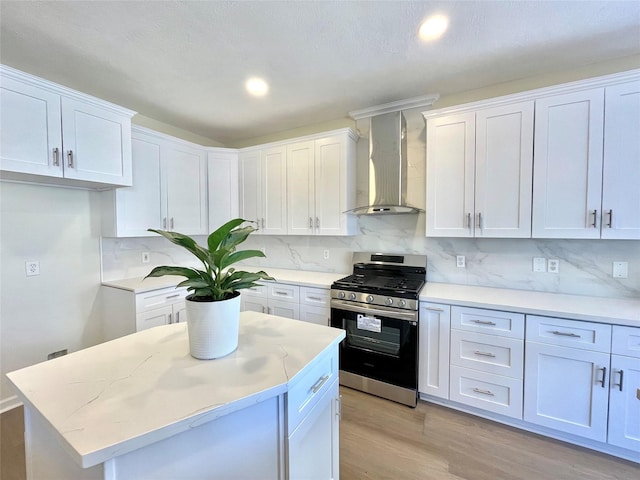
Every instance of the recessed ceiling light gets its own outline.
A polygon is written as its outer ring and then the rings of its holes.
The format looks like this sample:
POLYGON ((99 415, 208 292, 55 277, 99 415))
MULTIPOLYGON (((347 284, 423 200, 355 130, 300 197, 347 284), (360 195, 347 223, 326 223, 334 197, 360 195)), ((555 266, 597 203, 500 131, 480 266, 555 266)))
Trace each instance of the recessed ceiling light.
POLYGON ((269 88, 268 84, 262 79, 257 77, 254 77, 247 80, 245 84, 246 89, 250 94, 254 96, 259 97, 265 96, 268 92, 269 88))
POLYGON ((419 35, 422 40, 429 41, 435 40, 441 37, 448 28, 449 18, 443 15, 433 15, 422 23, 419 29, 419 35))

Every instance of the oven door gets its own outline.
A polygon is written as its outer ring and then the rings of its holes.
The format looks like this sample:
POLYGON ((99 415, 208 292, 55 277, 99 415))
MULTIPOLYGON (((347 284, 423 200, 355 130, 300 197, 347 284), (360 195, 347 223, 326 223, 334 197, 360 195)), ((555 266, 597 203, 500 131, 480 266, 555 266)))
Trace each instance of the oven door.
POLYGON ((362 304, 355 304, 338 300, 331 300, 331 326, 346 330, 346 336, 341 344, 340 357, 340 370, 413 390, 417 390, 417 372, 418 312, 400 310, 362 304))

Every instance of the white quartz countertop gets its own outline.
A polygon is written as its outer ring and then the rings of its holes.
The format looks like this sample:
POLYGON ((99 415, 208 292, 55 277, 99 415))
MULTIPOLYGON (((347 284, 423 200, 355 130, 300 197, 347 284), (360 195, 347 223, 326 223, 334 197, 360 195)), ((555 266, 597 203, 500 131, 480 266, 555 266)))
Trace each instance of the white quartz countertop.
MULTIPOLYGON (((237 270, 242 270, 253 272, 264 270, 278 282, 285 283, 291 283, 296 285, 323 288, 329 288, 333 282, 350 274, 348 273, 332 273, 285 269, 279 269, 268 267, 241 266, 236 267, 237 270)), ((145 279, 141 277, 104 281, 101 283, 104 285, 131 291, 135 293, 142 293, 146 292, 174 286, 184 280, 184 277, 174 276, 164 276, 166 277, 149 278, 145 279)))
POLYGON ((345 335, 343 330, 252 312, 241 312, 239 349, 224 358, 213 360, 197 360, 190 356, 186 325, 182 323, 152 328, 39 364, 9 373, 8 377, 17 389, 22 400, 40 413, 61 438, 62 445, 77 463, 84 467, 89 467, 171 436, 285 392, 301 371, 320 354, 337 345, 345 335))
POLYGON ((550 316, 605 323, 640 327, 640 299, 618 299, 528 291, 519 290, 437 283, 427 283, 421 291, 420 301, 502 310, 546 316, 550 316))

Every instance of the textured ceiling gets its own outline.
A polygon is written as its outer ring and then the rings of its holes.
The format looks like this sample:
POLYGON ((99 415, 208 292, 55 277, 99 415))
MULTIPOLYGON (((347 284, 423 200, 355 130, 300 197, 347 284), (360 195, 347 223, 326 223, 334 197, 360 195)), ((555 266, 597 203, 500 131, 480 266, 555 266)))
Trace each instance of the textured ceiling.
POLYGON ((640 53, 640 1, 468 1, 464 2, 340 1, 202 1, 198 2, 148 1, 14 2, 0 1, 0 62, 138 111, 146 116, 225 143, 346 117, 350 111, 430 93, 444 95, 640 53), (439 42, 428 45, 419 42, 416 33, 421 20, 436 12, 450 15, 450 29, 439 42), (264 76, 272 86, 267 98, 257 99, 247 96, 242 84, 251 75, 264 76))

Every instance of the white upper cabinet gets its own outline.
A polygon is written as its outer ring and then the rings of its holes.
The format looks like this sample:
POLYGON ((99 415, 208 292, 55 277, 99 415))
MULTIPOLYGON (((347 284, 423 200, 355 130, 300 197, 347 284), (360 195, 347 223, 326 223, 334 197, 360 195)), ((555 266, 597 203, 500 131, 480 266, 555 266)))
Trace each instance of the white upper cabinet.
POLYGON ((564 94, 538 100, 536 106, 535 164, 533 218, 533 236, 539 238, 579 238, 640 239, 640 142, 637 135, 640 130, 640 80, 626 83, 564 94))
POLYGON ((238 151, 233 149, 212 148, 208 150, 208 193, 209 231, 212 231, 230 220, 239 217, 238 188, 238 151))
POLYGON ((355 206, 355 191, 353 187, 355 162, 355 138, 348 130, 325 137, 295 143, 287 145, 287 167, 288 233, 294 235, 348 235, 354 233, 354 219, 344 212, 355 206))
POLYGON ((605 88, 604 162, 603 169, 601 238, 640 239, 640 81, 635 81, 605 88))
POLYGON ((240 151, 239 156, 239 174, 240 216, 246 220, 256 222, 257 234, 286 235, 286 149, 283 145, 261 148, 240 151))
POLYGON ((146 230, 150 228, 171 230, 190 235, 208 234, 207 213, 207 156, 204 148, 140 127, 134 127, 133 140, 133 187, 102 193, 102 235, 109 237, 134 237, 156 235, 146 230))
POLYGON ((533 236, 539 238, 600 238, 600 218, 604 105, 604 89, 600 88, 547 97, 536 101, 535 163, 533 217, 533 236))
POLYGON ((0 167, 4 178, 18 180, 97 188, 104 188, 108 186, 130 186, 132 182, 131 147, 131 117, 135 112, 120 107, 3 66, 1 70, 0 103, 1 116, 0 131, 0 167))
POLYGON ((427 167, 426 236, 512 238, 531 237, 531 194, 533 131, 533 102, 529 101, 486 108, 475 111, 427 117, 427 167))

